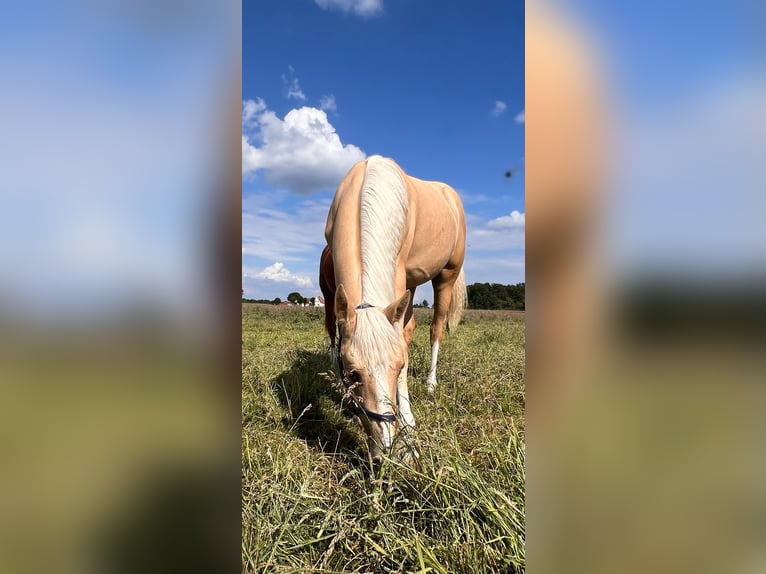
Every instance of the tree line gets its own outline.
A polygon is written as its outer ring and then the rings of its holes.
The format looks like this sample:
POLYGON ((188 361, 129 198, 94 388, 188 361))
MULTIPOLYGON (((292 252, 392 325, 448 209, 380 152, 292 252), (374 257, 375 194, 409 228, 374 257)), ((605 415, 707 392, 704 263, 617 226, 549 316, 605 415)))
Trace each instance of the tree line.
POLYGON ((473 309, 521 310, 525 310, 525 283, 520 283, 513 285, 506 285, 494 283, 476 283, 467 286, 468 308, 473 309))
MULTIPOLYGON (((287 297, 286 301, 294 304, 301 305, 308 304, 313 305, 316 301, 316 297, 304 297, 298 292, 291 292, 287 297)), ((248 299, 243 297, 241 302, 279 305, 283 302, 281 298, 277 297, 271 300, 265 299, 248 299)))
MULTIPOLYGON (((494 283, 476 283, 467 286, 467 305, 469 309, 508 310, 525 310, 525 283, 520 283, 513 285, 506 285, 494 283)), ((314 303, 314 297, 306 298, 296 292, 288 294, 287 300, 295 304, 314 303)), ((278 297, 272 300, 259 299, 255 300, 243 298, 243 302, 261 303, 278 305, 283 301, 278 297)), ((423 300, 421 304, 415 303, 414 307, 429 308, 428 300, 423 300)))

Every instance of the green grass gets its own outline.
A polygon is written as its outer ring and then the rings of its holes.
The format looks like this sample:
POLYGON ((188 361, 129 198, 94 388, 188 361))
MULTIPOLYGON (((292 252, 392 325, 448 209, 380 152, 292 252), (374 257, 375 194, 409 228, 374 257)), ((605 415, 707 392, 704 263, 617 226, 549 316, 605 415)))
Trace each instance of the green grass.
POLYGON ((340 394, 322 374, 336 369, 328 353, 322 310, 277 308, 265 305, 243 304, 243 425, 242 442, 243 486, 242 566, 246 572, 350 572, 487 573, 524 571, 524 317, 522 313, 468 311, 457 331, 446 336, 440 351, 439 385, 432 396, 424 390, 430 358, 429 329, 431 311, 417 311, 418 326, 410 352, 410 391, 417 427, 415 440, 421 457, 410 466, 389 458, 377 469, 368 462, 365 436, 358 422, 340 405, 340 394))

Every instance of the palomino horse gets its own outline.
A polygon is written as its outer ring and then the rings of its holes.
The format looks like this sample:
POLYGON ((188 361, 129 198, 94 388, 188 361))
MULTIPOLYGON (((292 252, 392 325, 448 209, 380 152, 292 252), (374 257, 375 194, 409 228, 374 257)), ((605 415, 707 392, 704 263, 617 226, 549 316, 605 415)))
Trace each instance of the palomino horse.
POLYGON ((453 330, 460 320, 466 300, 466 287, 462 268, 465 250, 466 224, 461 201, 454 189, 444 183, 424 181, 407 175, 394 161, 376 155, 355 164, 340 183, 329 211, 325 233, 327 243, 320 268, 320 283, 326 302, 326 323, 333 345, 337 320, 339 361, 344 382, 349 384, 360 419, 370 439, 370 453, 377 459, 383 450, 390 451, 397 430, 415 428, 407 384, 408 350, 415 326, 412 304, 415 288, 430 280, 434 290, 434 313, 430 335, 432 353, 426 388, 432 393, 437 383, 436 375, 439 347, 446 323, 453 330))

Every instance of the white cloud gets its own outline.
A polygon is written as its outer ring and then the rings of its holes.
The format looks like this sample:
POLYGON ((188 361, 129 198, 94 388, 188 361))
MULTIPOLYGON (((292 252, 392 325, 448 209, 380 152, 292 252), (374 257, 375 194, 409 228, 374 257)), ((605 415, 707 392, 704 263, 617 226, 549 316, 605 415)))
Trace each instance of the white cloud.
POLYGON ((514 284, 525 281, 525 260, 524 253, 510 253, 502 256, 483 256, 472 254, 466 257, 464 264, 466 279, 469 284, 477 282, 489 283, 514 284))
POLYGON ((269 193, 259 192, 246 195, 243 199, 242 222, 242 249, 243 271, 242 284, 246 297, 261 299, 285 298, 287 293, 297 290, 306 296, 319 294, 316 286, 320 256, 325 243, 324 230, 327 215, 332 197, 329 193, 320 199, 300 199, 286 191, 269 193), (291 283, 275 280, 271 277, 289 277, 298 278, 291 283), (273 268, 272 262, 283 263, 282 270, 273 268))
POLYGON ((242 255, 248 257, 256 257, 267 260, 288 261, 304 264, 308 260, 312 270, 318 265, 319 254, 325 243, 324 230, 331 197, 321 201, 307 200, 300 202, 292 202, 289 210, 275 206, 282 203, 284 198, 276 194, 270 196, 264 193, 257 193, 243 199, 242 228, 242 255))
POLYGON ((266 104, 260 97, 255 100, 247 100, 243 101, 242 122, 243 130, 253 127, 257 119, 257 115, 266 109, 266 104))
POLYGON ((490 220, 483 224, 479 223, 468 226, 467 246, 470 252, 484 251, 523 250, 525 242, 525 214, 514 210, 509 216, 503 216, 490 220))
POLYGON ((525 225, 525 214, 513 209, 509 216, 502 216, 489 221, 486 225, 490 228, 497 229, 508 229, 519 228, 524 229, 525 225))
POLYGON ((363 17, 368 17, 376 15, 382 12, 383 6, 382 0, 315 0, 316 4, 321 8, 325 10, 332 9, 338 9, 346 13, 352 12, 363 17))
POLYGON ((320 100, 320 109, 327 110, 335 112, 337 111, 337 107, 334 95, 330 93, 330 95, 323 96, 320 100))
POLYGON ((487 195, 479 193, 480 194, 473 194, 458 190, 461 199, 463 204, 467 205, 486 202, 491 200, 487 195))
POLYGON ((516 229, 514 230, 502 229, 481 228, 468 231, 468 249, 472 251, 499 251, 517 249, 524 249, 525 238, 523 229, 516 229))
POLYGON ((292 66, 288 66, 288 75, 282 75, 282 79, 285 93, 288 99, 295 99, 301 101, 305 101, 306 97, 300 86, 299 81, 295 74, 294 68, 292 66))
POLYGON ((520 111, 515 117, 515 119, 516 123, 520 124, 524 124, 525 122, 525 110, 520 111))
MULTIPOLYGON (((267 267, 253 276, 256 279, 260 279, 273 282, 284 283, 289 283, 301 287, 313 287, 312 281, 308 276, 295 274, 285 267, 282 262, 275 262, 274 264, 267 267)), ((250 277, 249 271, 243 269, 243 277, 250 277)))
POLYGON ((496 117, 500 115, 505 112, 507 108, 507 104, 502 101, 495 101, 494 106, 490 114, 496 117))
POLYGON ((243 135, 242 138, 242 172, 243 176, 253 172, 258 168, 258 150, 249 143, 248 137, 243 135))
MULTIPOLYGON (((334 189, 353 164, 365 158, 366 154, 355 145, 343 144, 335 129, 329 122, 325 111, 307 106, 291 110, 281 120, 275 113, 264 106, 260 111, 254 112, 253 129, 243 135, 242 146, 242 176, 253 175, 263 169, 267 181, 274 186, 301 194, 307 194, 320 189, 334 189)), ((257 109, 259 105, 244 103, 243 110, 257 109)))

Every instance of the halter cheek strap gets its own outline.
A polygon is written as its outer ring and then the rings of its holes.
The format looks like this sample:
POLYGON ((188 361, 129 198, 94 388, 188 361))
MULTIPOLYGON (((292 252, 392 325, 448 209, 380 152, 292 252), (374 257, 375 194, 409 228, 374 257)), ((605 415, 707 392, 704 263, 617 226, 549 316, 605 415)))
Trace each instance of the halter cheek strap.
POLYGON ((362 412, 367 418, 380 422, 395 423, 396 421, 396 415, 393 413, 378 413, 371 411, 360 405, 355 405, 355 409, 362 412))
MULTIPOLYGON (((367 409, 363 406, 356 403, 357 402, 352 402, 352 408, 358 413, 364 414, 368 419, 380 422, 385 422, 392 423, 396 422, 396 415, 393 413, 378 413, 367 409)), ((340 349, 341 349, 342 335, 340 328, 338 328, 338 333, 337 354, 341 376, 341 377, 345 386, 345 372, 340 349)), ((355 307, 356 310, 364 309, 374 307, 371 304, 364 302, 355 307)))

